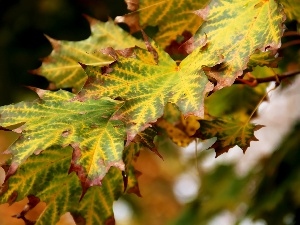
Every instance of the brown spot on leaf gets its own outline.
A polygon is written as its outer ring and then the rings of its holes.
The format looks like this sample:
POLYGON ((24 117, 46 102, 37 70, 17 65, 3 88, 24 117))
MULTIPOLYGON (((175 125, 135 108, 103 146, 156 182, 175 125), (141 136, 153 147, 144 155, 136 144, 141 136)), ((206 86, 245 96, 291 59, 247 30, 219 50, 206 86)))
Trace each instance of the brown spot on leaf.
POLYGON ((6 175, 4 183, 5 182, 16 172, 16 171, 19 165, 15 162, 13 162, 10 166, 6 175))
POLYGON ((145 33, 143 30, 141 30, 144 40, 145 43, 148 51, 152 54, 154 59, 157 64, 158 62, 158 54, 157 52, 151 44, 149 40, 149 38, 145 33))
POLYGON ((73 216, 74 221, 76 224, 77 225, 85 225, 86 223, 86 221, 84 217, 78 214, 72 213, 71 212, 72 218, 73 216))
POLYGON ((106 218, 105 225, 115 225, 115 220, 114 216, 109 217, 107 220, 106 218))
POLYGON ((101 49, 101 51, 102 53, 111 57, 116 61, 118 60, 118 56, 117 51, 116 51, 111 47, 106 47, 108 48, 101 49))
POLYGON ((18 196, 18 192, 17 191, 13 191, 13 192, 8 199, 7 203, 10 205, 12 205, 16 200, 18 196))
POLYGON ((87 65, 80 62, 77 63, 83 68, 81 69, 86 69, 87 67, 87 65))
POLYGON ((61 42, 50 37, 51 36, 46 35, 45 36, 48 40, 52 46, 53 50, 53 51, 58 52, 60 51, 61 46, 61 42))
POLYGON ((179 47, 185 51, 185 52, 189 54, 197 48, 200 47, 203 49, 204 49, 204 47, 208 45, 207 42, 207 37, 205 34, 204 36, 197 38, 192 37, 189 39, 179 47))
POLYGON ((118 23, 124 23, 128 25, 130 29, 130 33, 134 33, 142 29, 139 23, 139 16, 138 12, 134 12, 123 16, 118 16, 115 18, 115 22, 118 23))
POLYGON ((12 131, 19 134, 23 132, 23 126, 20 127, 13 130, 12 131))
POLYGON ((135 58, 134 49, 135 48, 124 48, 126 49, 118 50, 117 49, 117 53, 122 56, 127 58, 128 57, 132 57, 134 56, 135 58))
POLYGON ((183 39, 178 41, 177 40, 173 40, 165 49, 166 52, 171 55, 178 55, 187 56, 187 53, 184 47, 184 43, 186 43, 192 36, 192 34, 190 32, 186 31, 184 31, 180 37, 183 39))
POLYGON ((112 68, 109 66, 105 66, 101 67, 101 74, 104 75, 108 74, 112 72, 113 72, 113 68, 112 68))
POLYGON ((127 5, 127 9, 131 11, 135 11, 139 9, 139 0, 125 0, 125 1, 127 5))
POLYGON ((50 82, 47 89, 49 90, 53 90, 57 89, 56 84, 51 82, 51 84, 50 82))
POLYGON ((63 131, 61 135, 63 136, 61 137, 65 137, 65 138, 69 136, 70 134, 70 130, 67 130, 63 131))
POLYGON ((203 9, 198 10, 194 11, 195 14, 200 17, 204 20, 206 20, 209 14, 210 9, 208 6, 203 9))

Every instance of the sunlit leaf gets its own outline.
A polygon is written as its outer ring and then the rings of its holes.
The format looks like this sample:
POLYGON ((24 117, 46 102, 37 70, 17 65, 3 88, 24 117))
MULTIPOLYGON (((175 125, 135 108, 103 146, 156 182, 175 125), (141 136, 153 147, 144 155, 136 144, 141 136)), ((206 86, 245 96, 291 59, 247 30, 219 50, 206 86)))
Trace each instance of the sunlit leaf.
POLYGON ((91 27, 91 36, 86 40, 74 42, 72 41, 58 41, 51 38, 48 38, 52 45, 53 49, 52 53, 48 58, 44 59, 41 67, 33 72, 41 75, 45 77, 50 81, 54 83, 55 88, 68 88, 73 87, 76 92, 80 90, 87 78, 84 71, 78 62, 90 65, 98 65, 100 66, 107 65, 114 60, 110 57, 103 54, 100 50, 107 47, 113 47, 117 49, 121 49, 136 46, 142 46, 144 43, 131 36, 111 21, 105 23, 89 18, 88 17, 91 27))
POLYGON ((7 202, 13 195, 17 195, 16 202, 30 195, 34 195, 42 201, 46 202, 47 206, 43 213, 37 221, 36 225, 47 224, 55 224, 59 219, 62 214, 71 210, 79 201, 81 193, 81 188, 79 180, 74 172, 68 175, 68 171, 70 164, 72 148, 68 147, 63 149, 57 148, 48 149, 38 156, 29 157, 25 163, 21 165, 18 171, 9 179, 8 184, 9 189, 1 196, 1 203, 7 202))
POLYGON ((279 62, 281 58, 278 57, 275 52, 269 51, 264 52, 256 51, 250 57, 250 59, 248 63, 248 67, 263 66, 273 67, 277 67, 279 62))
POLYGON ((231 117, 227 117, 223 116, 225 117, 212 119, 211 121, 205 120, 200 120, 200 130, 197 135, 202 139, 207 139, 217 137, 217 141, 212 146, 216 152, 216 157, 217 157, 225 152, 228 152, 229 149, 237 145, 245 152, 250 145, 250 141, 255 141, 259 140, 254 136, 254 131, 264 127, 260 125, 256 125, 246 121, 231 117))
POLYGON ((81 100, 75 95, 65 91, 59 91, 55 92, 39 90, 40 99, 34 102, 23 102, 13 105, 5 106, 0 108, 0 122, 1 126, 8 126, 22 123, 26 123, 13 131, 17 132, 22 134, 19 138, 8 150, 13 156, 13 160, 10 173, 13 173, 17 166, 21 163, 29 156, 54 145, 60 145, 65 146, 71 144, 74 149, 71 170, 77 172, 84 186, 88 187, 101 184, 101 180, 112 165, 124 170, 124 166, 122 160, 122 155, 124 139, 124 127, 122 121, 109 120, 113 113, 121 107, 123 103, 106 98, 94 100, 81 100))
POLYGON ((187 31, 193 34, 197 31, 202 22, 201 18, 197 17, 194 13, 194 11, 204 7, 208 0, 162 0, 158 1, 152 0, 124 0, 127 4, 129 9, 134 12, 128 14, 124 16, 117 17, 116 20, 118 22, 124 22, 128 24, 133 32, 141 28, 145 28, 147 26, 158 26, 159 30, 153 38, 160 46, 165 47, 170 44, 171 41, 175 39, 179 36, 185 31, 187 31))
POLYGON ((297 20, 299 23, 300 19, 300 5, 298 1, 299 0, 279 0, 279 2, 283 5, 284 11, 286 14, 289 20, 297 20))
POLYGON ((147 37, 145 37, 148 50, 142 49, 137 47, 124 52, 116 51, 110 49, 107 51, 117 59, 109 68, 103 68, 91 66, 84 66, 86 72, 90 78, 81 95, 90 98, 97 98, 101 96, 108 96, 112 98, 119 98, 125 101, 124 106, 117 112, 116 117, 121 118, 127 123, 127 140, 131 140, 135 135, 149 126, 163 115, 164 106, 169 102, 176 104, 181 112, 185 115, 194 115, 202 117, 204 113, 203 108, 203 102, 205 94, 212 89, 212 85, 208 80, 201 68, 205 65, 212 66, 219 63, 220 59, 217 54, 213 55, 204 54, 202 49, 198 48, 178 65, 167 54, 152 41, 147 41, 147 37))
MULTIPOLYGON (((113 202, 123 193, 124 189, 121 171, 115 168, 111 168, 107 175, 103 180, 101 188, 97 186, 89 189, 80 202, 82 190, 80 182, 75 173, 68 174, 68 170, 70 166, 72 152, 72 148, 68 147, 63 149, 59 147, 53 147, 44 151, 39 156, 32 156, 23 164, 20 167, 14 175, 9 179, 8 184, 9 188, 1 197, 1 203, 5 203, 10 199, 12 195, 17 195, 16 201, 21 200, 29 195, 33 195, 37 197, 42 201, 46 203, 46 207, 36 221, 36 225, 49 224, 56 224, 60 218, 64 213, 69 212, 73 215, 75 219, 82 218, 88 225, 97 224, 104 224, 108 221, 112 221, 114 217, 112 209, 113 202)), ((130 176, 129 189, 134 188, 136 184, 130 176)))
POLYGON ((208 45, 207 47, 209 54, 221 54, 224 58, 223 64, 207 72, 207 74, 217 80, 218 84, 215 88, 216 90, 226 86, 230 86, 238 76, 242 75, 244 69, 246 69, 250 56, 259 49, 262 52, 269 51, 273 51, 279 48, 281 44, 280 39, 283 33, 283 25, 284 15, 280 6, 273 0, 266 1, 254 0, 249 1, 229 0, 226 1, 216 0, 211 2, 203 9, 197 11, 197 14, 205 20, 205 21, 197 32, 195 36, 190 42, 201 42, 206 38, 208 45))
POLYGON ((163 119, 161 119, 157 121, 157 125, 161 128, 163 128, 172 141, 179 146, 184 147, 191 143, 194 139, 195 138, 192 138, 187 134, 179 128, 174 125, 163 119))

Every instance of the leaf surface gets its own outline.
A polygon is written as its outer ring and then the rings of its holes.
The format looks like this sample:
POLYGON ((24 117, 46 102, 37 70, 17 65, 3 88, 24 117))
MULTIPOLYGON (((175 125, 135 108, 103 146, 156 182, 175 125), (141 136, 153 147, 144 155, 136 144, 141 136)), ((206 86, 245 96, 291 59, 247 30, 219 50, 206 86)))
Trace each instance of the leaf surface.
MULTIPOLYGON (((29 195, 33 195, 37 197, 42 201, 46 203, 46 207, 36 222, 36 225, 56 224, 64 213, 69 212, 73 215, 74 219, 82 218, 86 225, 99 224, 108 224, 109 221, 114 221, 112 206, 114 201, 121 195, 124 190, 121 172, 116 168, 111 168, 107 175, 103 180, 101 187, 97 186, 90 188, 80 202, 79 202, 82 190, 80 182, 75 173, 68 174, 68 170, 70 166, 72 151, 70 147, 63 148, 56 146, 43 151, 39 156, 32 155, 27 160, 8 181, 9 188, 6 192, 2 193, 1 199, 1 203, 7 202, 12 194, 17 194, 16 201, 23 199, 29 195)), ((132 189, 136 185, 134 181, 130 181, 128 189, 132 189)), ((132 161, 128 161, 128 167, 132 161)), ((135 178, 130 178, 131 180, 135 178)))
POLYGON ((100 50, 107 47, 112 47, 117 49, 121 49, 136 46, 142 46, 143 42, 136 39, 124 31, 119 27, 112 22, 114 21, 101 22, 94 19, 88 18, 91 28, 91 36, 86 40, 74 42, 70 41, 60 41, 48 38, 52 45, 53 49, 52 53, 48 58, 44 59, 41 67, 33 72, 37 74, 40 74, 45 77, 50 81, 54 83, 55 88, 68 88, 73 87, 77 93, 82 87, 87 78, 86 75, 80 65, 79 62, 89 65, 107 65, 114 60, 110 57, 103 54, 100 50))
POLYGON ((8 126, 22 123, 26 123, 13 131, 21 133, 19 139, 7 150, 13 154, 13 159, 10 174, 13 173, 17 166, 31 155, 54 145, 58 145, 65 146, 70 145, 74 148, 71 171, 76 171, 84 187, 101 184, 101 180, 112 165, 124 171, 124 165, 122 161, 122 155, 125 131, 123 123, 120 121, 110 120, 113 113, 119 109, 123 103, 119 101, 115 101, 108 98, 103 98, 96 100, 88 100, 84 101, 77 99, 75 95, 65 91, 59 91, 55 92, 39 90, 40 99, 35 102, 23 102, 13 105, 5 106, 0 108, 0 122, 1 126, 8 126))
POLYGON ((289 20, 297 20, 299 23, 300 19, 300 6, 299 1, 295 0, 280 0, 279 2, 283 5, 284 11, 286 14, 289 20))
POLYGON ((212 66, 219 63, 220 59, 216 54, 212 55, 204 54, 202 49, 198 48, 178 65, 174 60, 151 40, 147 41, 148 37, 145 37, 148 50, 142 49, 137 47, 125 52, 115 51, 110 48, 109 53, 115 57, 116 61, 103 73, 103 68, 90 66, 84 66, 86 72, 90 78, 86 85, 82 91, 81 96, 88 98, 97 98, 101 96, 108 96, 114 99, 119 98, 125 101, 124 105, 115 116, 121 118, 127 123, 127 140, 131 141, 135 135, 149 126, 163 115, 164 106, 169 102, 176 104, 181 112, 186 116, 192 114, 201 117, 203 116, 203 103, 205 94, 212 89, 212 85, 208 80, 202 69, 203 66, 212 66))
MULTIPOLYGON (((197 11, 197 14, 205 20, 205 21, 195 35, 190 41, 196 43, 206 39, 208 44, 208 54, 221 54, 224 58, 224 62, 219 66, 211 70, 207 71, 207 75, 217 80, 218 84, 215 88, 217 90, 223 87, 231 85, 238 76, 242 75, 244 69, 246 69, 250 56, 255 52, 259 51, 263 52, 268 51, 273 51, 279 48, 281 44, 280 39, 283 33, 283 27, 284 15, 282 10, 274 0, 265 1, 255 0, 246 1, 232 0, 223 1, 219 0, 215 0, 210 2, 204 9, 197 11)), ((188 47, 192 49, 191 45, 188 47)))
POLYGON ((198 9, 203 7, 209 0, 162 0, 158 1, 152 0, 136 0, 132 1, 126 0, 129 9, 133 12, 121 17, 117 17, 116 20, 118 22, 125 22, 130 26, 132 33, 139 29, 148 26, 158 26, 159 30, 153 38, 160 46, 165 47, 170 44, 172 40, 176 39, 177 36, 182 35, 185 30, 193 34, 197 31, 202 22, 202 20, 194 14, 194 11, 198 9))
POLYGON ((196 135, 202 139, 207 139, 217 137, 217 141, 213 144, 212 148, 214 148, 216 153, 216 157, 217 157, 225 152, 228 152, 229 149, 237 145, 245 152, 250 145, 250 141, 255 141, 259 140, 254 136, 254 132, 264 126, 254 124, 240 120, 236 118, 228 116, 220 118, 215 118, 211 120, 200 120, 200 132, 196 135))

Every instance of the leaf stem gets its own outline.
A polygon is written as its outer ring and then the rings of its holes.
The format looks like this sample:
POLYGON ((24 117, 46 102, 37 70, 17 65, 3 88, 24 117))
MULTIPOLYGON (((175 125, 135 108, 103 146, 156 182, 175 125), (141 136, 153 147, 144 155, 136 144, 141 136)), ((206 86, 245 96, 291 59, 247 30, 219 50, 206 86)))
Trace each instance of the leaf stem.
POLYGON ((260 78, 247 79, 237 78, 234 83, 235 84, 246 84, 253 87, 258 85, 258 84, 270 82, 274 81, 278 83, 279 82, 286 78, 295 76, 296 75, 300 74, 300 72, 298 69, 297 71, 287 72, 280 75, 276 75, 268 77, 260 78))
POLYGON ((198 148, 198 140, 199 139, 195 138, 195 160, 196 168, 199 176, 200 178, 201 174, 199 167, 198 158, 198 150, 197 152, 198 148))
POLYGON ((282 49, 295 45, 300 44, 300 40, 298 39, 299 40, 294 40, 287 42, 283 44, 281 44, 283 45, 279 48, 282 49))
POLYGON ((269 93, 277 88, 277 86, 274 87, 270 90, 266 92, 257 104, 250 115, 248 119, 247 123, 249 123, 255 113, 258 109, 258 108, 268 95, 269 93))
POLYGON ((283 37, 292 36, 300 36, 300 33, 296 31, 288 31, 284 33, 283 36, 283 37))

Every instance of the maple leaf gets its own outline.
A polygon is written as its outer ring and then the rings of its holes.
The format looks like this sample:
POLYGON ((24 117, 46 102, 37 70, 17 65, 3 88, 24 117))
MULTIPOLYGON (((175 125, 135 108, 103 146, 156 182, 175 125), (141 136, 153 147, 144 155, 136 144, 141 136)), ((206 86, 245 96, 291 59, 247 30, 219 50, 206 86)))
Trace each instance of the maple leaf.
POLYGON ((40 90, 36 90, 40 97, 40 99, 34 102, 23 102, 13 105, 0 107, 0 124, 5 127, 22 123, 26 123, 14 131, 22 134, 17 141, 12 144, 7 151, 13 155, 12 163, 8 176, 15 172, 17 166, 34 153, 38 153, 42 150, 54 145, 59 145, 64 146, 71 145, 74 149, 72 161, 71 171, 76 171, 85 188, 94 185, 100 185, 102 179, 110 167, 114 166, 124 170, 124 165, 122 161, 122 153, 124 146, 124 138, 125 132, 123 123, 120 121, 110 120, 111 116, 124 104, 122 102, 109 99, 105 97, 97 100, 92 99, 83 101, 79 99, 73 94, 62 90, 55 92, 40 90))
POLYGON ((114 60, 110 57, 101 53, 100 49, 108 47, 112 47, 117 49, 121 49, 136 46, 143 46, 143 42, 136 39, 124 31, 119 26, 115 25, 113 21, 103 22, 98 21, 89 17, 87 17, 91 27, 91 36, 85 40, 76 42, 68 41, 59 41, 48 37, 48 39, 52 45, 53 50, 50 56, 43 60, 43 65, 38 69, 31 72, 36 74, 40 74, 45 77, 50 81, 54 83, 55 88, 68 88, 73 87, 77 93, 81 89, 87 78, 86 74, 78 62, 84 63, 88 65, 107 65, 114 60))
POLYGON ((247 122, 238 119, 230 116, 225 116, 221 118, 215 118, 211 120, 200 120, 200 129, 197 131, 196 136, 202 139, 209 139, 217 136, 217 141, 213 144, 212 148, 214 148, 216 153, 216 157, 226 152, 231 148, 237 145, 242 149, 244 153, 250 145, 250 141, 259 141, 254 135, 254 131, 255 131, 265 126, 257 125, 247 122))
POLYGON ((119 98, 124 101, 124 105, 115 116, 124 120, 127 124, 127 141, 130 142, 136 134, 142 131, 156 121, 163 114, 164 106, 169 102, 176 104, 181 112, 186 116, 191 115, 202 117, 204 113, 203 106, 204 96, 213 88, 202 69, 203 66, 212 66, 220 62, 221 58, 216 54, 212 55, 204 54, 205 50, 200 47, 182 61, 179 65, 165 52, 151 40, 144 35, 147 50, 137 47, 120 51, 116 51, 110 48, 105 51, 111 55, 117 60, 107 68, 91 66, 83 66, 89 78, 86 85, 82 90, 80 94, 83 98, 98 98, 102 96, 108 96, 114 99, 119 98))
POLYGON ((300 19, 300 5, 298 1, 292 0, 279 0, 279 1, 283 6, 284 11, 287 16, 288 19, 291 20, 297 20, 299 23, 300 19))
MULTIPOLYGON (((17 172, 4 184, 10 188, 1 193, 1 203, 18 201, 28 196, 33 196, 46 203, 46 207, 36 221, 35 225, 50 224, 56 224, 64 213, 69 212, 73 215, 75 221, 82 217, 86 224, 106 224, 107 221, 113 221, 113 202, 122 194, 124 190, 121 172, 116 168, 111 168, 106 176, 103 180, 101 187, 96 186, 88 189, 84 197, 79 201, 81 197, 81 185, 75 173, 68 174, 68 170, 70 165, 71 157, 73 149, 70 147, 63 148, 56 146, 47 149, 37 156, 35 155, 30 156, 20 167, 17 172), (14 199, 10 199, 13 195, 14 199)), ((136 187, 136 180, 132 170, 129 170, 129 179, 128 188, 132 189, 136 187)), ((20 214, 26 216, 27 210, 27 206, 20 214)), ((130 166, 131 161, 127 161, 127 166, 130 166)))
POLYGON ((171 43, 172 40, 176 39, 177 36, 182 35, 186 31, 194 34, 202 23, 202 20, 193 13, 196 10, 203 7, 209 0, 199 0, 195 1, 191 0, 163 0, 159 1, 153 0, 125 0, 128 6, 128 9, 132 12, 124 16, 116 17, 115 21, 119 23, 125 22, 129 25, 131 32, 135 32, 147 26, 158 26, 159 30, 153 38, 158 44, 164 48, 171 43))
POLYGON ((163 128, 173 142, 179 146, 184 147, 191 143, 191 142, 195 139, 191 137, 178 127, 175 126, 167 121, 163 119, 161 119, 157 121, 157 125, 161 128, 163 128))
POLYGON ((272 67, 274 68, 278 66, 278 62, 282 59, 279 57, 278 58, 276 51, 271 51, 261 52, 257 50, 250 56, 250 59, 247 66, 250 67, 261 66, 265 66, 272 67))
POLYGON ((218 53, 224 56, 224 60, 223 64, 211 70, 207 70, 207 75, 217 80, 216 90, 220 89, 226 86, 230 86, 238 76, 242 75, 244 69, 246 69, 250 57, 255 51, 256 55, 258 50, 262 52, 271 51, 273 52, 281 46, 280 39, 283 33, 283 28, 284 14, 282 8, 273 0, 266 1, 254 0, 249 1, 229 0, 225 1, 221 0, 213 0, 205 8, 195 12, 205 21, 194 36, 186 45, 187 51, 193 49, 193 43, 202 42, 205 38, 207 42, 208 54, 214 54, 218 53))
POLYGON ((71 210, 74 205, 78 204, 81 192, 81 188, 80 183, 75 173, 68 175, 67 171, 69 169, 72 151, 72 148, 68 147, 63 149, 55 148, 48 149, 39 155, 29 157, 24 164, 22 164, 17 172, 7 180, 5 185, 9 186, 8 190, 1 195, 1 203, 5 203, 10 200, 10 202, 19 201, 28 196, 29 195, 34 195, 47 203, 47 206, 42 215, 36 224, 55 224, 59 219, 62 214, 71 210), (11 201, 11 196, 17 196, 11 201))

